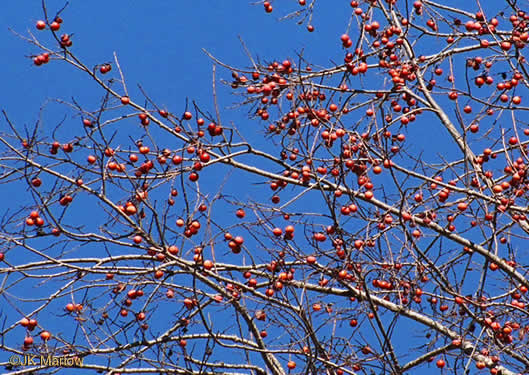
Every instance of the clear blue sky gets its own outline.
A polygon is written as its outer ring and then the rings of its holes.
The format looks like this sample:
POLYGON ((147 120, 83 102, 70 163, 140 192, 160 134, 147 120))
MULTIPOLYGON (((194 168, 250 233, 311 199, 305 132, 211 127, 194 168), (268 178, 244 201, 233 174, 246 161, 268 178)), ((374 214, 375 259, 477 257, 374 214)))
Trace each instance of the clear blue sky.
MULTIPOLYGON (((340 34, 346 32, 350 16, 349 1, 333 2, 319 1, 312 23, 318 30, 314 33, 308 33, 305 27, 297 25, 292 21, 278 22, 277 18, 296 8, 293 0, 281 10, 281 1, 277 1, 274 13, 267 15, 260 4, 252 6, 248 0, 221 0, 95 1, 72 1, 62 16, 64 20, 61 31, 72 33, 73 49, 89 66, 113 61, 113 52, 117 53, 131 96, 140 99, 139 83, 156 103, 176 113, 182 113, 187 99, 196 101, 203 110, 214 112, 211 90, 212 82, 212 62, 201 49, 206 49, 223 62, 239 67, 249 67, 251 64, 239 40, 240 35, 253 57, 265 61, 291 59, 296 60, 296 53, 303 51, 305 58, 312 63, 326 67, 342 63, 344 53, 339 41, 340 34)), ((3 88, 0 97, 0 109, 6 110, 12 122, 22 131, 25 125, 33 125, 39 118, 39 111, 42 106, 56 98, 70 99, 74 98, 88 108, 95 108, 100 101, 101 91, 82 74, 56 61, 36 68, 29 56, 39 51, 7 29, 27 36, 27 30, 46 41, 50 41, 48 33, 38 32, 34 27, 36 21, 42 18, 42 10, 38 1, 3 0, 0 15, 0 42, 3 58, 0 79, 3 88)), ((256 121, 249 121, 246 109, 227 110, 238 98, 229 94, 233 91, 219 84, 219 101, 224 122, 237 124, 252 143, 263 143, 262 130, 256 121)), ((414 142, 409 145, 411 151, 424 150, 425 154, 420 156, 432 161, 438 158, 439 153, 448 153, 452 146, 437 142, 437 133, 426 120, 414 129, 414 142)), ((65 118, 64 107, 57 105, 47 105, 42 117, 44 125, 51 127, 65 118)), ((27 196, 14 185, 0 185, 1 192, 10 198, 6 206, 13 208, 27 196)), ((73 119, 67 115, 66 121, 77 125, 63 128, 63 135, 74 136, 79 119, 73 119)), ((62 316, 50 318, 49 330, 60 331, 62 316)), ((51 0, 46 3, 51 14, 65 4, 61 1, 51 0)), ((252 192, 242 191, 236 185, 227 187, 228 191, 243 198, 252 192)), ((230 79, 229 70, 217 69, 217 79, 230 79)), ((365 88, 376 89, 375 82, 365 82, 365 88)), ((408 344, 413 340, 403 335, 402 344, 408 344)), ((5 122, 1 119, 0 129, 5 130, 5 122)))
MULTIPOLYGON (((72 33, 73 50, 89 66, 113 61, 113 52, 117 53, 131 96, 141 102, 138 84, 160 105, 176 113, 182 113, 187 99, 197 101, 203 110, 215 112, 211 92, 212 80, 212 62, 201 49, 206 49, 222 61, 238 67, 252 66, 238 38, 243 40, 254 59, 265 61, 296 59, 300 51, 312 63, 326 66, 342 59, 342 50, 336 42, 348 20, 348 14, 335 8, 318 7, 313 23, 318 29, 317 33, 308 33, 304 26, 298 26, 293 22, 277 22, 278 17, 297 6, 267 15, 261 5, 254 6, 245 0, 156 1, 110 2, 97 0, 86 2, 72 2, 62 14, 63 22, 60 32, 72 33)), ((43 18, 40 1, 24 2, 5 0, 0 15, 0 44, 5 52, 0 77, 4 90, 0 98, 0 108, 7 112, 11 120, 22 133, 25 126, 31 127, 41 118, 43 135, 50 136, 46 131, 65 119, 67 124, 58 136, 62 140, 75 136, 79 129, 79 119, 64 111, 64 107, 52 103, 57 98, 68 100, 73 98, 87 108, 94 109, 99 104, 102 93, 85 75, 61 63, 53 62, 36 68, 29 56, 39 53, 38 49, 16 36, 13 31, 27 37, 29 31, 46 43, 52 42, 49 33, 37 31, 34 26, 36 21, 43 18), (44 105, 45 111, 39 117, 39 111, 44 105)), ((230 94, 232 90, 218 83, 219 99, 223 121, 236 124, 244 129, 250 142, 263 142, 261 129, 257 132, 256 122, 249 122, 246 110, 224 110, 240 99, 230 94)), ((53 333, 69 337, 73 334, 64 324, 63 299, 55 305, 57 314, 38 319, 53 333)), ((15 209, 29 198, 21 185, 1 185, 2 192, 12 197, 8 209, 15 209)), ((22 316, 10 306, 3 306, 0 312, 8 316, 11 324, 22 316)), ((49 0, 46 5, 51 16, 64 5, 63 1, 49 0)), ((227 187, 225 191, 237 194, 243 199, 250 193, 235 186, 227 187)), ((27 287, 18 291, 25 297, 34 296, 32 283, 21 283, 27 287)), ((20 255, 11 252, 7 255, 13 263, 22 262, 28 254, 20 255)), ((216 79, 230 79, 230 72, 219 67, 216 79)), ((54 285, 47 284, 36 291, 41 296, 51 292, 54 285)), ((15 342, 20 341, 22 333, 18 327, 10 336, 15 342)), ((90 217, 90 225, 98 225, 99 216, 90 217)), ((218 181, 222 176, 214 175, 212 179, 218 181)), ((349 5, 344 3, 343 10, 349 10, 349 5)), ((21 312, 30 311, 28 304, 21 312)), ((2 119, 0 125, 4 131, 5 123, 2 119)), ((83 202, 84 207, 88 208, 89 202, 83 202)), ((0 360, 6 359, 1 353, 0 360)))

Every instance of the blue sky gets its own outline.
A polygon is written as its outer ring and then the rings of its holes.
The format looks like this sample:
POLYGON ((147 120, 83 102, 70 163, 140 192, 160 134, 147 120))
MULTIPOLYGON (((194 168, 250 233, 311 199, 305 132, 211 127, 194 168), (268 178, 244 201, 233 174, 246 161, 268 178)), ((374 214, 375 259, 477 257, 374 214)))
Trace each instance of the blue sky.
MULTIPOLYGON (((318 2, 312 23, 318 31, 309 34, 304 25, 298 25, 293 21, 278 22, 277 17, 297 8, 296 2, 276 2, 274 14, 265 14, 260 4, 254 5, 244 0, 207 0, 105 2, 98 1, 71 2, 64 12, 61 32, 73 33, 73 50, 89 66, 113 61, 114 51, 118 56, 131 97, 143 103, 138 85, 159 105, 177 114, 183 112, 187 102, 196 101, 202 110, 215 113, 211 92, 212 82, 212 62, 204 53, 203 48, 227 64, 239 67, 252 66, 238 37, 243 40, 253 58, 266 61, 290 59, 297 61, 296 53, 303 52, 305 58, 317 66, 327 67, 342 63, 344 53, 338 37, 347 30, 350 17, 350 8, 347 1, 325 7, 323 1, 318 2)), ((59 137, 75 137, 81 119, 54 102, 55 98, 74 99, 89 109, 96 109, 101 99, 101 90, 85 76, 76 70, 54 61, 44 66, 34 67, 29 56, 39 51, 7 29, 27 36, 28 30, 46 43, 50 42, 50 34, 34 29, 35 22, 43 17, 39 1, 26 2, 22 7, 20 1, 4 0, 0 17, 0 43, 3 47, 4 62, 0 71, 3 93, 0 97, 0 109, 5 110, 19 131, 41 120, 43 129, 50 129, 64 120, 59 137)), ((241 98, 230 94, 234 91, 217 81, 222 121, 236 125, 250 142, 265 146, 264 123, 248 119, 247 108, 229 108, 241 98)), ((426 115, 413 129, 413 139, 408 146, 411 153, 420 150, 424 152, 418 158, 442 162, 440 155, 449 155, 454 149, 450 144, 437 141, 444 130, 427 121, 431 118, 426 115)), ((257 185, 233 183, 224 189, 235 200, 271 195, 269 188, 250 190, 257 185)), ((13 209, 28 196, 19 185, 0 185, 6 195, 10 197, 7 207, 13 209)), ((201 181, 214 192, 226 169, 220 169, 201 175, 201 181)), ((293 205, 292 209, 322 209, 318 202, 308 198, 293 205)), ((401 338, 403 344, 414 344, 413 338, 416 333, 408 323, 403 323, 400 330, 413 332, 401 338)), ((59 313, 47 322, 50 330, 61 331, 63 315, 59 313)), ((368 328, 350 340, 375 340, 368 328)), ((46 3, 51 14, 63 6, 64 2, 51 0, 46 3)), ((230 79, 230 71, 217 67, 217 80, 230 79)), ((88 226, 97 226, 100 216, 88 216, 88 226)), ((88 199, 80 202, 87 211, 97 206, 88 199)), ((365 88, 374 89, 381 83, 367 80, 363 82, 365 88)), ((250 182, 262 182, 242 174, 236 176, 250 182)), ((85 248, 79 251, 103 251, 102 247, 85 248)), ((373 177, 382 187, 385 177, 373 177)), ((256 258, 260 257, 256 240, 250 243, 256 246, 256 258)), ((463 73, 462 65, 456 65, 456 73, 463 73)), ((63 301, 57 301, 57 311, 61 311, 63 301)), ((427 46, 434 52, 440 43, 427 46)), ((4 130, 5 122, 1 119, 0 128, 4 130)), ((230 211, 229 223, 234 220, 230 211)), ((174 311, 164 310, 169 316, 174 311)), ((333 333, 324 331, 328 338, 333 333)), ((223 317, 221 308, 216 312, 223 317)), ((52 289, 42 289, 46 294, 52 289)), ((446 105, 448 99, 440 99, 446 105)), ((488 145, 491 139, 482 142, 488 145)), ((452 155, 447 159, 457 159, 452 155)))
MULTIPOLYGON (((71 3, 64 13, 64 22, 62 30, 74 33, 74 48, 87 63, 99 63, 112 60, 113 51, 117 53, 130 87, 141 83, 154 98, 171 107, 183 106, 186 97, 193 98, 210 106, 211 62, 201 49, 207 49, 227 64, 244 65, 250 64, 238 39, 240 35, 254 56, 279 59, 291 56, 308 42, 318 42, 318 49, 307 49, 309 53, 318 57, 317 62, 324 63, 339 51, 335 43, 325 43, 329 36, 336 37, 347 17, 343 15, 343 22, 324 25, 319 33, 310 34, 302 27, 295 27, 292 22, 276 23, 278 14, 265 15, 261 6, 251 6, 248 1, 180 1, 177 5, 172 1, 141 2, 136 0, 127 4, 111 4, 101 1, 71 3)), ((30 6, 21 7, 19 2, 9 0, 3 3, 2 16, 3 31, 0 35, 2 44, 9 53, 10 60, 0 72, 3 82, 10 83, 10 94, 3 98, 2 105, 18 118, 17 107, 25 102, 25 122, 31 122, 43 99, 50 97, 88 96, 91 86, 79 90, 78 86, 71 84, 70 78, 76 76, 70 70, 50 64, 40 69, 33 69, 30 60, 23 58, 31 53, 32 48, 7 31, 7 26, 24 35, 28 28, 38 36, 43 36, 34 29, 34 22, 42 18, 42 10, 37 1, 30 6)), ((64 5, 62 1, 48 1, 50 13, 64 5)))
MULTIPOLYGON (((253 58, 271 61, 292 58, 305 47, 306 57, 313 63, 325 65, 332 59, 340 60, 342 52, 335 42, 348 16, 340 12, 340 22, 319 23, 320 15, 316 16, 313 23, 320 31, 310 35, 303 26, 297 26, 292 22, 276 22, 280 12, 269 15, 264 13, 261 5, 251 6, 247 1, 136 1, 125 3, 100 1, 72 2, 62 14, 63 22, 60 32, 72 33, 73 50, 89 66, 113 61, 113 52, 117 53, 132 98, 139 98, 138 84, 161 106, 177 113, 183 112, 187 100, 194 100, 206 111, 214 112, 211 90, 212 84, 212 62, 202 50, 207 50, 223 62, 245 68, 251 65, 238 37, 244 41, 253 58)), ((0 98, 0 105, 21 133, 25 127, 31 128, 40 118, 43 137, 50 137, 49 130, 62 121, 66 123, 57 135, 61 141, 77 135, 80 119, 53 101, 58 98, 66 100, 74 99, 90 110, 98 107, 102 91, 81 73, 62 63, 54 62, 35 68, 30 57, 40 51, 14 34, 28 35, 28 30, 45 43, 51 43, 50 33, 35 30, 36 21, 43 18, 40 2, 35 1, 21 6, 20 1, 3 1, 0 17, 0 44, 6 52, 6 62, 0 72, 0 79, 7 91, 0 98)), ((224 110, 239 100, 230 94, 231 90, 218 83, 219 101, 223 121, 240 124, 251 142, 263 142, 261 129, 257 132, 251 130, 257 123, 248 121, 246 110, 224 110)), ((54 314, 38 319, 54 334, 70 337, 75 333, 65 328, 63 306, 69 299, 61 299, 50 305, 54 314)), ((33 282, 20 282, 18 292, 24 297, 44 296, 59 285, 50 283, 35 290, 33 282)), ((14 183, 1 188, 14 199, 7 209, 15 209, 29 198, 23 186, 14 183)), ((9 316, 10 324, 37 304, 26 304, 24 308, 15 313, 13 306, 4 306, 2 311, 9 316)), ((38 258, 30 254, 18 255, 11 251, 8 256, 14 263, 38 258)), ((51 16, 65 4, 61 1, 47 1, 47 8, 51 16)), ((214 185, 225 171, 221 170, 201 177, 205 184, 210 179, 214 185)), ((238 189, 236 185, 225 189, 243 199, 253 193, 238 189)), ((93 255, 103 249, 82 247, 67 250, 71 254, 81 250, 93 255)), ((80 206, 89 211, 97 203, 81 197, 80 206)), ((86 225, 96 227, 102 217, 92 213, 86 225)), ((229 79, 230 71, 218 68, 217 79, 229 79)), ((21 330, 15 329, 9 337, 20 342, 21 330)))

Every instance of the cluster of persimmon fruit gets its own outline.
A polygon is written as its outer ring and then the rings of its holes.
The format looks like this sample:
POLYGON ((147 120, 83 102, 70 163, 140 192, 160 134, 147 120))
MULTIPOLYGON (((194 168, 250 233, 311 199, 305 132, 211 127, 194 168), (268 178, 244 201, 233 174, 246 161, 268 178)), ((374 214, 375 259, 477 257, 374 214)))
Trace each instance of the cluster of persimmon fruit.
MULTIPOLYGON (((27 352, 32 346, 34 342, 33 336, 31 336, 31 332, 37 327, 38 323, 36 319, 22 318, 19 322, 20 326, 26 328, 26 335, 24 339, 22 349, 27 352)), ((40 338, 44 341, 48 341, 51 337, 51 332, 44 330, 39 334, 40 338)))
MULTIPOLYGON (((174 166, 179 166, 185 161, 192 161, 191 170, 188 176, 190 181, 195 182, 199 179, 199 171, 211 160, 211 156, 206 150, 191 144, 186 147, 185 152, 190 157, 184 159, 183 156, 166 148, 162 150, 156 156, 156 160, 162 168, 170 160, 174 166)), ((154 161, 148 158, 154 154, 148 146, 139 141, 136 144, 139 154, 146 157, 139 167, 133 172, 137 178, 149 173, 155 166, 154 161)), ((112 159, 106 163, 108 170, 119 172, 125 172, 126 165, 113 159, 114 155, 114 150, 107 148, 104 155, 112 159)), ((211 136, 218 136, 222 134, 222 127, 218 126, 214 123, 210 123, 207 128, 208 131, 211 136)), ((141 112, 139 116, 142 125, 146 127, 149 123, 152 115, 146 112, 141 112)), ((131 152, 128 157, 129 161, 133 165, 139 161, 138 154, 131 152)), ((95 164, 98 159, 95 155, 89 155, 87 160, 91 164, 95 164)), ((183 115, 183 120, 190 120, 194 116, 187 110, 183 115)), ((158 110, 159 114, 163 117, 168 117, 169 113, 165 110, 158 110)), ((84 118, 83 123, 86 126, 93 126, 93 122, 84 118)), ((198 138, 204 137, 205 132, 199 129, 196 133, 198 138)), ((199 128, 205 123, 204 119, 200 118, 196 121, 199 128)), ((181 132, 181 127, 177 126, 174 131, 181 132)), ((130 99, 126 97, 126 104, 130 103, 130 99)), ((122 96, 121 101, 124 101, 122 96)))
MULTIPOLYGON (((365 32, 376 39, 373 43, 373 48, 377 49, 382 47, 379 62, 375 66, 388 69, 388 73, 396 86, 402 85, 407 81, 412 81, 416 79, 415 71, 419 66, 401 62, 396 50, 404 44, 404 40, 401 36, 402 30, 396 26, 391 26, 379 32, 380 23, 374 19, 364 25, 365 32), (393 36, 398 37, 393 41, 389 40, 393 36)), ((263 104, 277 104, 277 98, 287 82, 286 78, 282 78, 277 74, 270 76, 265 76, 261 86, 247 85, 248 94, 258 94, 263 93, 261 100, 263 104), (272 80, 272 87, 270 87, 268 80, 272 80), (278 83, 277 88, 273 83, 278 83), (272 99, 267 99, 270 94, 272 99)), ((520 10, 517 15, 512 15, 509 19, 512 24, 513 30, 512 39, 517 48, 523 48, 528 39, 529 33, 525 31, 529 15, 520 10)), ((486 23, 484 14, 478 11, 472 20, 465 22, 466 31, 476 31, 479 35, 494 34, 499 23, 498 19, 492 18, 486 23)), ((353 75, 366 72, 369 67, 366 63, 363 50, 358 46, 354 53, 348 52, 344 60, 348 71, 353 75)), ((498 84, 498 90, 507 90, 515 87, 522 74, 515 71, 512 81, 498 84)), ((500 93, 499 100, 504 103, 510 102, 514 105, 518 105, 522 102, 520 96, 509 97, 506 93, 500 93)), ((491 84, 494 79, 488 74, 485 78, 481 75, 475 78, 477 84, 480 88, 484 83, 491 84)), ((341 39, 343 47, 348 48, 354 44, 348 34, 342 34, 341 39)), ((400 121, 404 124, 415 120, 416 115, 421 114, 420 109, 409 116, 402 116, 400 121)), ((355 7, 355 13, 367 19, 359 5, 359 1, 352 1, 350 6, 355 7)), ((266 107, 258 110, 258 114, 264 120, 269 119, 269 113, 266 107)), ((422 1, 416 1, 413 6, 417 14, 422 14, 423 5, 422 1)), ((231 86, 235 88, 242 84, 248 85, 247 77, 241 77, 245 79, 236 80, 231 86)), ((479 69, 482 58, 477 57, 473 61, 469 60, 475 70, 479 69)), ((297 117, 289 129, 289 134, 293 134, 300 123, 297 117)), ((510 49, 511 41, 505 40, 500 43, 501 48, 506 51, 510 49)), ((456 100, 461 93, 453 91, 448 94, 450 99, 456 100)), ((268 69, 275 69, 279 66, 280 73, 286 70, 280 64, 275 63, 268 69)), ((436 85, 436 79, 431 79, 428 84, 429 91, 436 85)), ((481 43, 483 49, 489 47, 489 42, 482 38, 481 43)), ((479 128, 477 124, 472 124, 470 130, 475 133, 479 128)), ((492 68, 493 60, 485 62, 486 69, 492 68)), ((412 103, 408 103, 409 107, 403 109, 404 115, 411 110, 412 103)), ((464 109, 465 113, 472 113, 472 109, 468 104, 464 109)), ((430 27, 435 30, 437 29, 432 20, 427 20, 430 27)), ((282 128, 275 125, 270 125, 270 130, 275 131, 282 128)), ((401 19, 402 26, 408 26, 408 19, 401 19)), ((435 68, 435 74, 442 75, 442 68, 435 68)), ((426 62, 425 56, 419 56, 418 61, 422 63, 426 62)), ((463 23, 457 18, 454 22, 455 26, 459 26, 463 23)), ((370 116, 374 115, 373 109, 369 109, 365 112, 370 116)), ((399 112, 397 104, 392 102, 395 111, 399 112)), ((487 113, 491 115, 495 112, 490 108, 487 113)), ((259 73, 254 73, 253 78, 259 77, 259 73)), ((449 76, 448 80, 453 82, 453 76, 449 76)), ((411 96, 408 100, 415 101, 411 96)), ((310 114, 318 110, 309 111, 310 114)), ((287 98, 292 97, 290 92, 287 98)))
MULTIPOLYGON (((48 27, 54 33, 58 31, 61 27, 63 21, 60 16, 56 16, 52 22, 48 24, 45 20, 38 20, 35 25, 37 30, 44 30, 48 27)), ((39 66, 45 64, 49 62, 50 55, 47 51, 33 57, 33 61, 34 65, 39 66)), ((61 48, 72 47, 73 43, 69 34, 62 34, 59 38, 59 44, 61 48)))

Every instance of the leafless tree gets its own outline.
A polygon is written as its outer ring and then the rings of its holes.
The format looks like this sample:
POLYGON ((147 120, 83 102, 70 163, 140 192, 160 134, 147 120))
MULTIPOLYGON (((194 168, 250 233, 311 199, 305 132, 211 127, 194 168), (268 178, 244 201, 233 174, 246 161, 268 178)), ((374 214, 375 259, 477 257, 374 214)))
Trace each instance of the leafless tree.
MULTIPOLYGON (((249 374, 408 374, 429 371, 460 374, 481 369, 497 375, 524 373, 529 369, 527 287, 528 204, 527 149, 529 130, 525 103, 529 78, 524 54, 529 35, 529 14, 523 10, 524 2, 507 0, 484 2, 365 0, 346 2, 351 19, 335 42, 344 62, 315 67, 300 52, 282 61, 256 59, 248 50, 248 62, 232 65, 206 51, 213 65, 212 105, 189 102, 186 108, 163 109, 144 91, 141 97, 129 96, 126 79, 115 55, 106 62, 82 61, 73 35, 63 33, 60 17, 67 17, 68 9, 55 15, 43 4, 44 15, 35 32, 18 35, 39 51, 32 57, 35 65, 60 64, 66 69, 77 69, 101 89, 100 107, 92 109, 75 100, 59 99, 67 118, 55 127, 40 119, 30 130, 12 121, 5 110, 0 139, 0 181, 6 189, 27 189, 27 200, 15 204, 4 195, 8 207, 0 223, 0 294, 2 309, 1 350, 11 355, 34 354, 82 360, 81 368, 106 373, 249 374), (246 124, 235 125, 229 120, 233 112, 216 104, 223 84, 237 95, 237 111, 248 113, 246 124), (75 137, 65 129, 75 127, 75 137)), ((263 17, 280 15, 316 33, 317 6, 344 8, 337 1, 298 0, 294 12, 286 2, 264 3, 263 17)), ((46 363, 20 367, 3 361, 7 373, 72 372, 46 363)))

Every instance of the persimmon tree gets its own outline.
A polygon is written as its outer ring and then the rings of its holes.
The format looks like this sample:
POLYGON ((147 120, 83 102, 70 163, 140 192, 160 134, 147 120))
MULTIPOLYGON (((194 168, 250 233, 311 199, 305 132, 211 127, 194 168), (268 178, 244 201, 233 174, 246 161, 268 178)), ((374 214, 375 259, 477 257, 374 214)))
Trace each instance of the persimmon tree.
MULTIPOLYGON (((5 199, 0 235, 1 350, 5 353, 50 355, 83 358, 82 369, 107 373, 250 374, 363 374, 474 373, 482 369, 493 374, 524 374, 529 367, 527 291, 529 287, 527 145, 529 141, 526 100, 529 75, 524 54, 529 35, 529 15, 518 1, 471 2, 384 0, 334 1, 300 0, 293 2, 264 2, 263 17, 278 17, 313 34, 335 20, 318 18, 318 8, 331 6, 351 17, 334 41, 336 52, 324 67, 310 63, 303 51, 292 51, 292 56, 256 58, 248 48, 248 61, 235 63, 205 51, 213 66, 210 103, 189 102, 170 108, 157 103, 145 89, 141 95, 129 95, 127 78, 116 55, 105 61, 90 61, 75 40, 75 26, 67 23, 69 8, 52 10, 43 5, 43 16, 29 32, 17 34, 31 49, 32 69, 45 69, 48 63, 79 71, 100 90, 99 106, 92 106, 75 99, 56 98, 64 109, 64 121, 42 118, 30 129, 12 121, 7 107, 3 114, 0 142, 1 184, 17 189, 24 199, 5 199), (234 94, 235 110, 218 105, 218 97, 229 91, 234 94), (244 123, 230 121, 234 113, 247 113, 244 123)), ((42 366, 18 367, 3 363, 8 373, 72 370, 42 366)))

